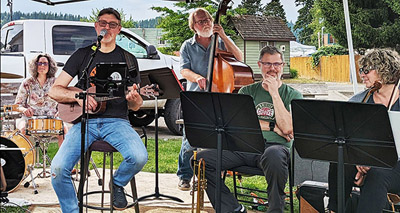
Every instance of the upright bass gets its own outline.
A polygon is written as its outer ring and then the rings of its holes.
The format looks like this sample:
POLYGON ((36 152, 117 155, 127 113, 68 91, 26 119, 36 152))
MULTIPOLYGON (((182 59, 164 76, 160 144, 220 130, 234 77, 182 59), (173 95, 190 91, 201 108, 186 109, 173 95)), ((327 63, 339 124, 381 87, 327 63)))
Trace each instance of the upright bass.
MULTIPOLYGON (((237 60, 231 53, 223 51, 219 51, 216 54, 216 50, 218 47, 218 34, 214 33, 212 37, 211 43, 209 60, 207 78, 207 83, 206 92, 218 92, 229 93, 236 92, 243 86, 250 84, 254 82, 254 78, 252 69, 247 65, 237 60)), ((228 7, 228 5, 231 0, 221 0, 219 5, 214 24, 219 24, 220 20, 220 14, 225 14, 228 7)))

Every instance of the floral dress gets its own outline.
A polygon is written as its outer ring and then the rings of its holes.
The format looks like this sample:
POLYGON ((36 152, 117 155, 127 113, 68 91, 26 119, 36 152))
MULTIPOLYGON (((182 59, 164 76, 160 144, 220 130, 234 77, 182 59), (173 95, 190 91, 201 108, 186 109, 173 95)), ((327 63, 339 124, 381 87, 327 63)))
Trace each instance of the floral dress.
POLYGON ((42 116, 55 117, 57 111, 57 107, 58 103, 54 100, 48 96, 48 92, 55 81, 55 77, 47 78, 45 83, 42 87, 37 79, 33 77, 30 77, 22 82, 19 89, 15 102, 15 103, 21 107, 29 108, 28 107, 32 108, 34 116, 42 116))

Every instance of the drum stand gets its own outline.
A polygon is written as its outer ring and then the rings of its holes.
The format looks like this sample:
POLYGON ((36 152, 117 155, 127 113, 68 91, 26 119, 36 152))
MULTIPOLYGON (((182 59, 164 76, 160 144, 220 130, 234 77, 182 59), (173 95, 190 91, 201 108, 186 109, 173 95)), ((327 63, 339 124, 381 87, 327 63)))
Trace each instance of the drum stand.
POLYGON ((32 165, 28 165, 28 166, 27 170, 28 169, 31 180, 25 183, 24 186, 25 188, 29 187, 31 181, 34 189, 34 194, 38 194, 38 190, 37 189, 38 185, 36 185, 34 179, 37 177, 33 177, 33 173, 32 172, 34 168, 34 166, 32 165))
POLYGON ((33 135, 34 139, 35 137, 36 145, 35 143, 37 160, 36 166, 37 168, 39 164, 40 165, 39 159, 40 157, 40 151, 42 152, 43 162, 43 171, 38 174, 37 177, 44 178, 50 177, 50 172, 48 171, 46 171, 47 163, 48 161, 50 165, 51 163, 51 161, 49 157, 46 152, 48 148, 48 144, 50 143, 51 137, 42 137, 33 135))

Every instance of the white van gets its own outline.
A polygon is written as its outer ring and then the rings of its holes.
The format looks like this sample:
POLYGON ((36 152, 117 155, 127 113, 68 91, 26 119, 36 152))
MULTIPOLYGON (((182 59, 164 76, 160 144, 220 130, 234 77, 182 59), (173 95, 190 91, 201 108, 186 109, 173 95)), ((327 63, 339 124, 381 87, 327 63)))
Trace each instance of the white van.
MULTIPOLYGON (((49 20, 17 20, 5 24, 1 29, 1 75, 14 74, 22 77, 17 79, 1 79, 1 83, 12 83, 7 85, 17 88, 24 78, 29 77, 28 64, 33 57, 40 53, 48 53, 55 59, 59 68, 57 75, 60 73, 65 63, 72 53, 77 49, 91 44, 96 42, 97 36, 94 27, 94 23, 71 21, 49 20)), ((179 71, 179 57, 167 55, 161 53, 152 45, 139 36, 125 28, 122 28, 121 32, 117 37, 117 44, 134 55, 138 58, 139 71, 152 71, 157 72, 157 69, 168 68, 172 70, 179 85, 182 78, 179 71)), ((167 115, 164 118, 169 129, 175 134, 181 134, 181 129, 175 123, 176 120, 181 118, 179 99, 160 99, 158 102, 159 111, 160 115, 167 115), (175 109, 179 105, 179 110, 175 109)), ((143 107, 137 112, 130 111, 129 116, 132 125, 137 126, 146 126, 154 120, 154 102, 150 101, 145 101, 143 107)), ((2 94, 2 105, 13 100, 7 100, 2 94)), ((70 85, 74 85, 77 81, 76 77, 70 85)))

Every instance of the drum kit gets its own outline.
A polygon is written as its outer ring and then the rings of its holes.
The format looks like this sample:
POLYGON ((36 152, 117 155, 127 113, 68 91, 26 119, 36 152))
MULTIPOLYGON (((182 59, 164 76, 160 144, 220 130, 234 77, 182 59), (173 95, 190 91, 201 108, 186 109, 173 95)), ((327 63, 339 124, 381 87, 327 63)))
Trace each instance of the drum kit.
POLYGON ((16 119, 21 117, 21 113, 16 110, 17 105, 5 105, 1 107, 1 129, 0 156, 2 171, 4 174, 6 187, 2 186, 6 192, 10 193, 16 190, 29 175, 32 179, 23 186, 28 187, 32 181, 34 189, 34 194, 38 193, 34 179, 38 177, 43 178, 50 177, 50 172, 46 171, 47 164, 50 160, 46 153, 49 144, 52 138, 56 137, 63 134, 63 123, 60 119, 43 116, 32 117, 27 120, 26 125, 26 134, 22 134, 20 130, 16 129, 16 119), (34 178, 32 173, 35 163, 39 165, 40 150, 43 161, 43 170, 34 178), (24 135, 32 136, 28 137, 24 135))

